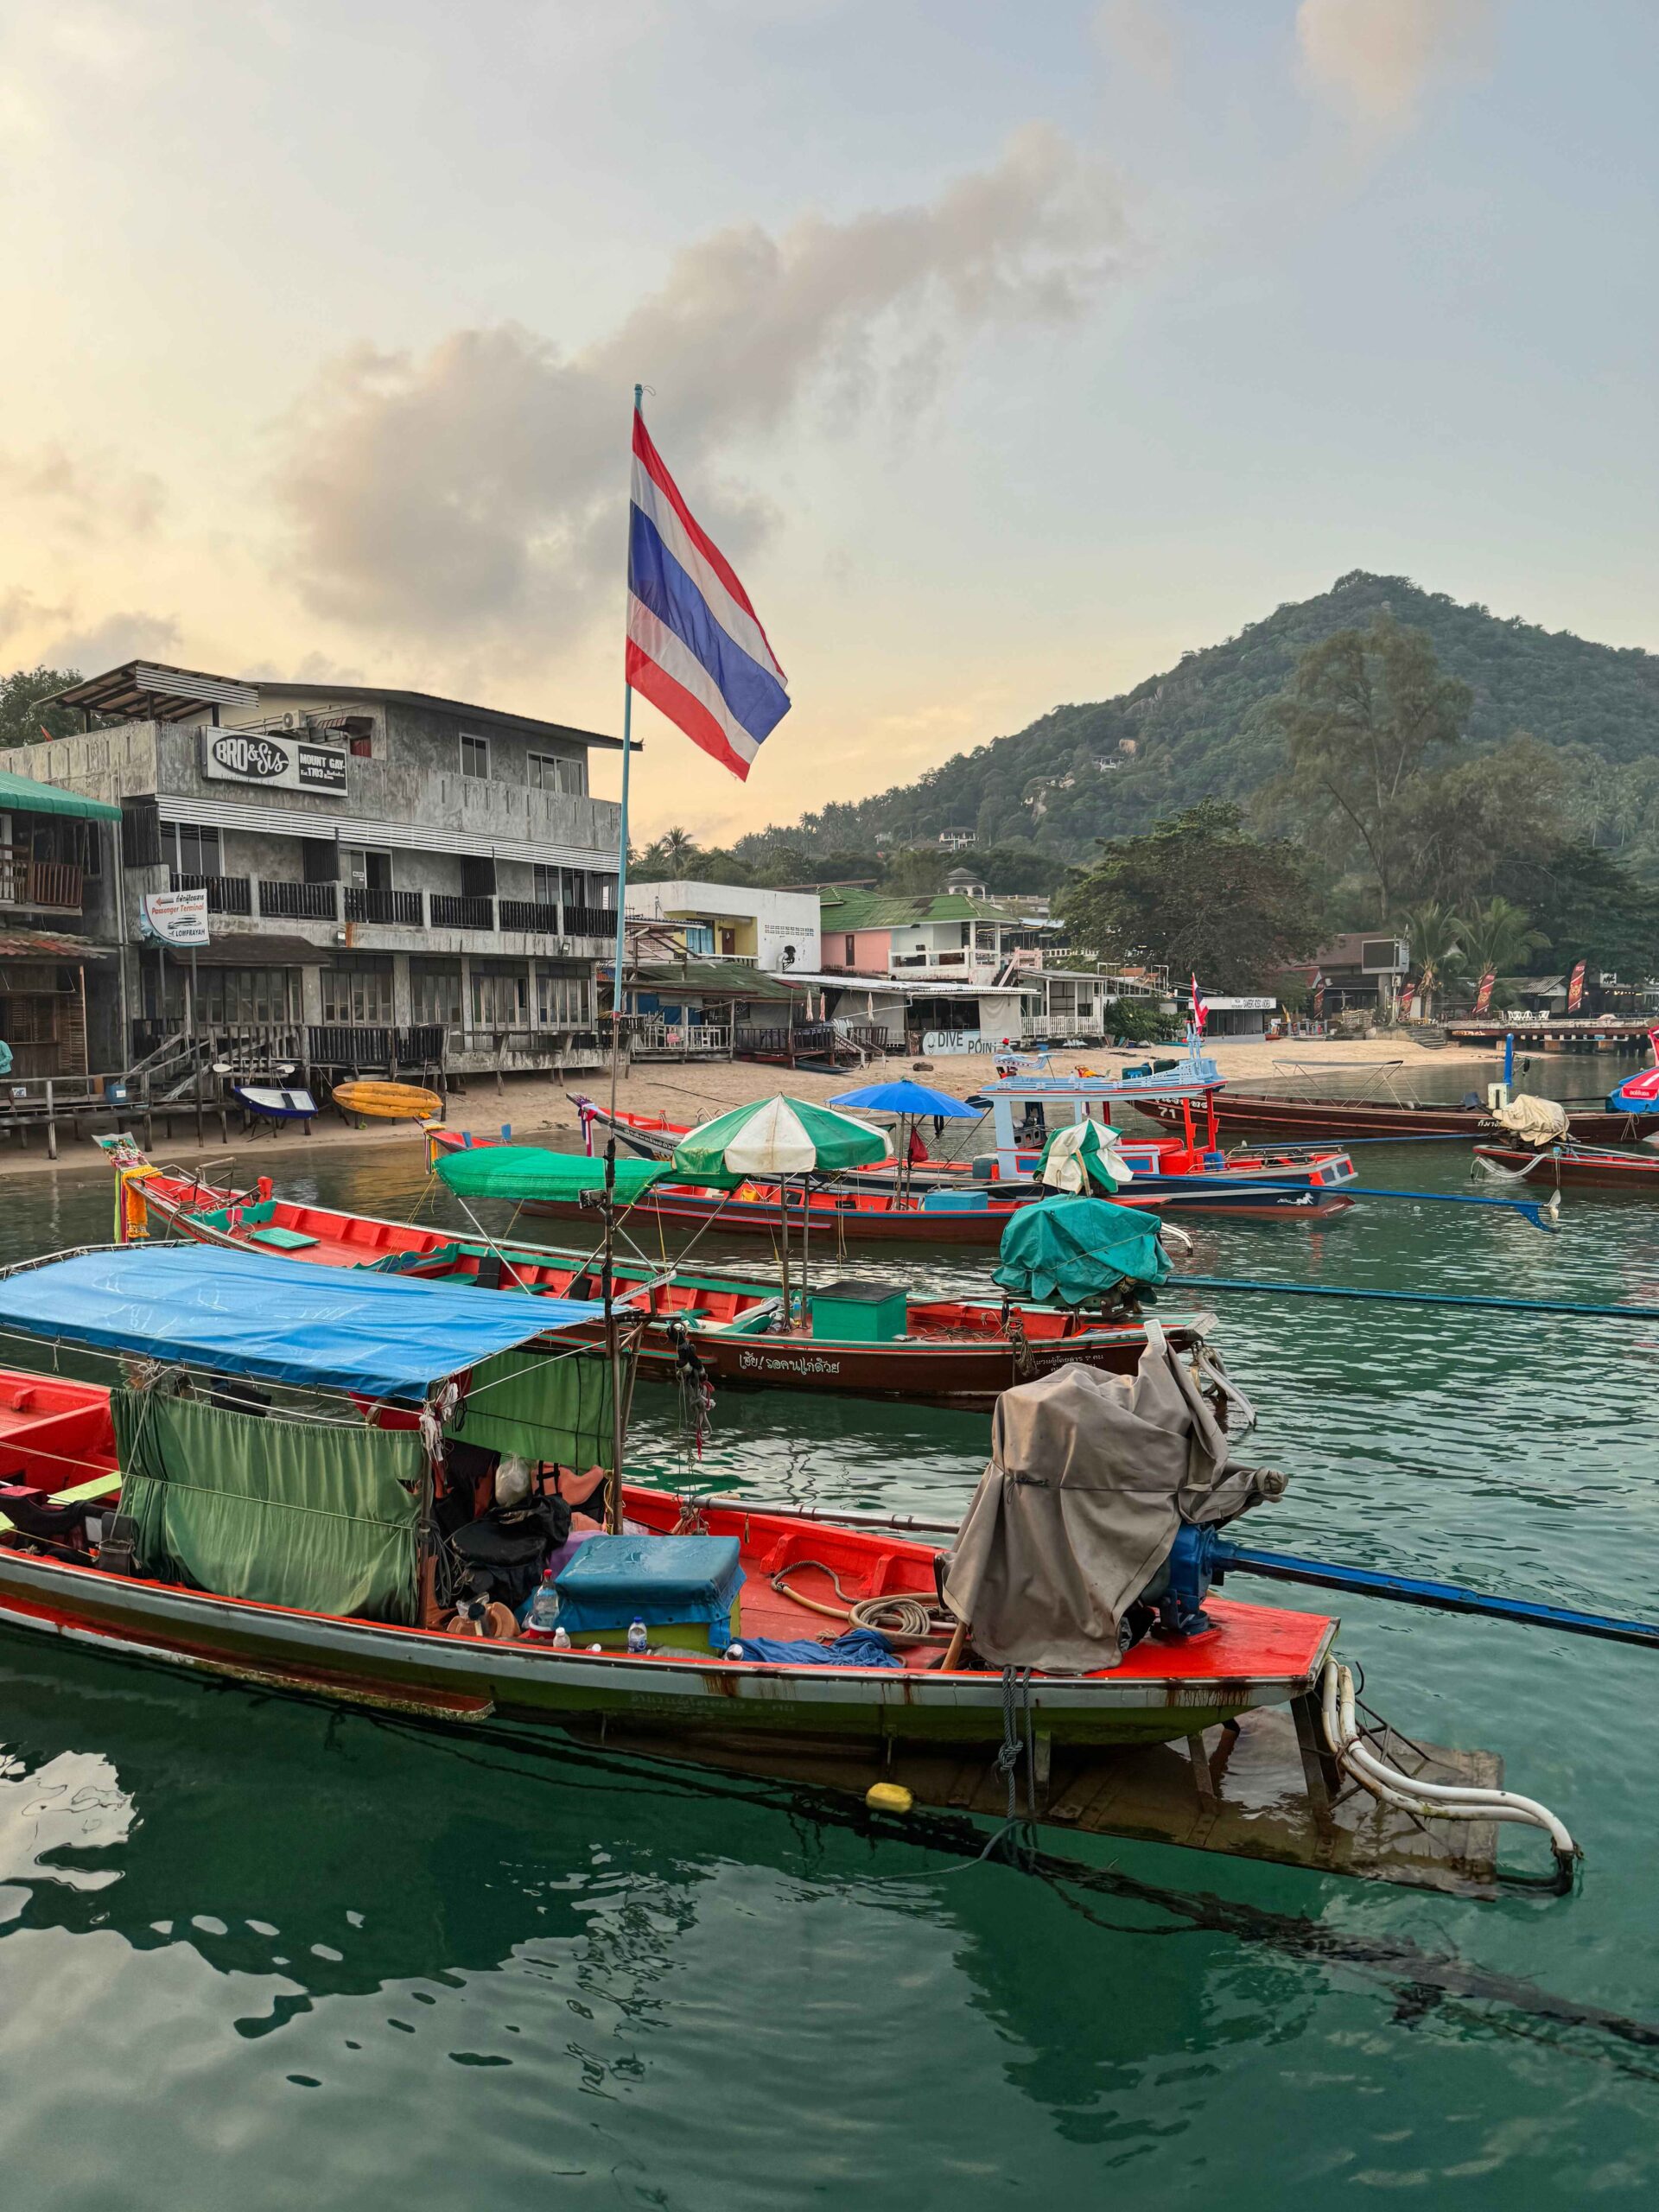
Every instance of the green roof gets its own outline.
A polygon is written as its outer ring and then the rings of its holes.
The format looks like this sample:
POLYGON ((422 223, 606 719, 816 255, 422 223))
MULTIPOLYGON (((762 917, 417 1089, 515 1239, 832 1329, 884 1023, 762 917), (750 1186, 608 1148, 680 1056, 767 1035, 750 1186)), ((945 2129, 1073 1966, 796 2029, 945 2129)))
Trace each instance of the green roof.
POLYGON ((19 775, 0 770, 0 809, 14 809, 60 816, 115 821, 122 819, 120 807, 79 795, 19 775))
POLYGON ((1025 918, 1018 906, 1001 900, 971 899, 962 893, 948 892, 915 895, 895 895, 837 888, 821 894, 821 927, 853 931, 868 928, 902 928, 931 922, 983 921, 1017 924, 1025 918))

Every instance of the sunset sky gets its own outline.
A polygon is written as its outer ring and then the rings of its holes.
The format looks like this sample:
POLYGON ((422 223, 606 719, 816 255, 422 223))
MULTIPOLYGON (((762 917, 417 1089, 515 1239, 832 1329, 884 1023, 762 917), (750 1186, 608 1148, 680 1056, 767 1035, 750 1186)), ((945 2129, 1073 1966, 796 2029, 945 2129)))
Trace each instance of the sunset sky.
POLYGON ((683 821, 709 840, 886 786, 1065 702, 1103 697, 1358 566, 1599 639, 1659 649, 1655 468, 1659 7, 1631 0, 0 0, 0 671, 42 659, 92 671, 137 652, 210 670, 407 684, 613 731, 620 724, 628 404, 636 378, 668 466, 741 574, 791 680, 794 707, 741 786, 642 707, 637 834, 683 821))

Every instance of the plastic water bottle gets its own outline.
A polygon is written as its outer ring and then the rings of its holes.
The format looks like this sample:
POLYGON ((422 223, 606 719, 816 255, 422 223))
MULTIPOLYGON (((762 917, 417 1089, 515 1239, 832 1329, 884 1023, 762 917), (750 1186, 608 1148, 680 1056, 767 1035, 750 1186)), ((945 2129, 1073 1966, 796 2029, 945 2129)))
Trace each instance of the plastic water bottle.
POLYGON ((571 1649, 571 1640, 568 1630, 562 1623, 555 1627, 551 1639, 551 1648, 559 1650, 568 1650, 571 1649))
POLYGON ((627 1633, 627 1648, 630 1654, 637 1656, 645 1654, 648 1645, 648 1635, 646 1626, 641 1618, 636 1618, 630 1624, 627 1633))
POLYGON ((526 1632, 531 1635, 550 1635, 557 1624, 561 1606, 553 1575, 550 1572, 543 1576, 533 1596, 524 1624, 526 1632))

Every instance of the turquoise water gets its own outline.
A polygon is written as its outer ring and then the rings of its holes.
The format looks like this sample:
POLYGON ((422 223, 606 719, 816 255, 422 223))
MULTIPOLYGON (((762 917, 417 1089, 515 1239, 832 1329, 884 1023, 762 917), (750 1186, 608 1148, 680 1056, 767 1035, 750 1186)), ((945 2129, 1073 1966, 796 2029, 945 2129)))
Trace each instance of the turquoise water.
MULTIPOLYGON (((1501 1750, 1512 1783, 1560 1810, 1587 1852, 1580 1894, 1482 1904, 1131 1844, 1083 1847, 1106 1878, 1086 1890, 868 1836, 763 1790, 561 1751, 447 1737, 0 1637, 0 2177, 18 2212, 588 2205, 729 2212, 817 2203, 903 2210, 1013 2202, 1280 2205, 1295 2190, 1455 2206, 1653 2203, 1659 2183, 1659 1962, 1653 1946, 1654 1654, 1363 1603, 1344 1607, 1342 1647, 1363 1659, 1373 1701, 1412 1733, 1501 1750), (1483 1975, 1524 1980, 1562 2008, 1491 1993, 1483 1975), (1576 2018, 1588 2007, 1654 2026, 1653 2041, 1576 2018)), ((1651 1421, 1659 1325, 1217 1297, 1221 1344, 1263 1414, 1250 1456, 1290 1469, 1293 1486, 1256 1539, 1587 1606, 1659 1615, 1659 1456, 1651 1421)), ((1196 1230, 1201 1272, 1659 1304, 1655 1211, 1637 1199, 1569 1195, 1556 1237, 1496 1211, 1376 1202, 1321 1231, 1230 1222, 1196 1230)), ((706 1464, 761 1492, 954 1516, 982 1463, 988 1424, 970 1416, 734 1394, 721 1398, 706 1464)), ((107 1185, 68 1171, 7 1192, 0 1230, 4 1258, 104 1236, 107 1185)), ((420 1196, 415 1155, 355 1166, 293 1142, 282 1186, 395 1215, 420 1196)), ((1452 1192, 1469 1188, 1454 1147, 1359 1153, 1370 1180, 1452 1192)), ((989 1264, 924 1254, 855 1264, 942 1287, 982 1283, 989 1264)), ((671 1471, 681 1452, 668 1395, 642 1387, 639 1457, 671 1471)), ((1594 1089, 1605 1063, 1547 1071, 1563 1089, 1594 1089)), ((754 1268, 761 1249, 741 1238, 702 1251, 754 1268)))

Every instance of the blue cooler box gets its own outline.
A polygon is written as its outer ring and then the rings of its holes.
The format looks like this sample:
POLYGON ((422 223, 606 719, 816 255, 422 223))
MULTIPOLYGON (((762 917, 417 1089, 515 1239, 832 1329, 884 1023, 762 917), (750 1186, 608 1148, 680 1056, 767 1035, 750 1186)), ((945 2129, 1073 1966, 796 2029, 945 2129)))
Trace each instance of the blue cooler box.
POLYGON ((636 1618, 646 1624, 652 1643, 722 1651, 740 1634, 739 1597, 745 1578, 736 1538, 703 1535, 601 1535, 587 1538, 557 1576, 555 1586, 560 1602, 559 1621, 574 1641, 625 1648, 628 1627, 636 1618))
POLYGON ((954 1214, 984 1211, 988 1210, 988 1194, 983 1188, 972 1190, 932 1189, 924 1194, 922 1210, 924 1213, 954 1214))

